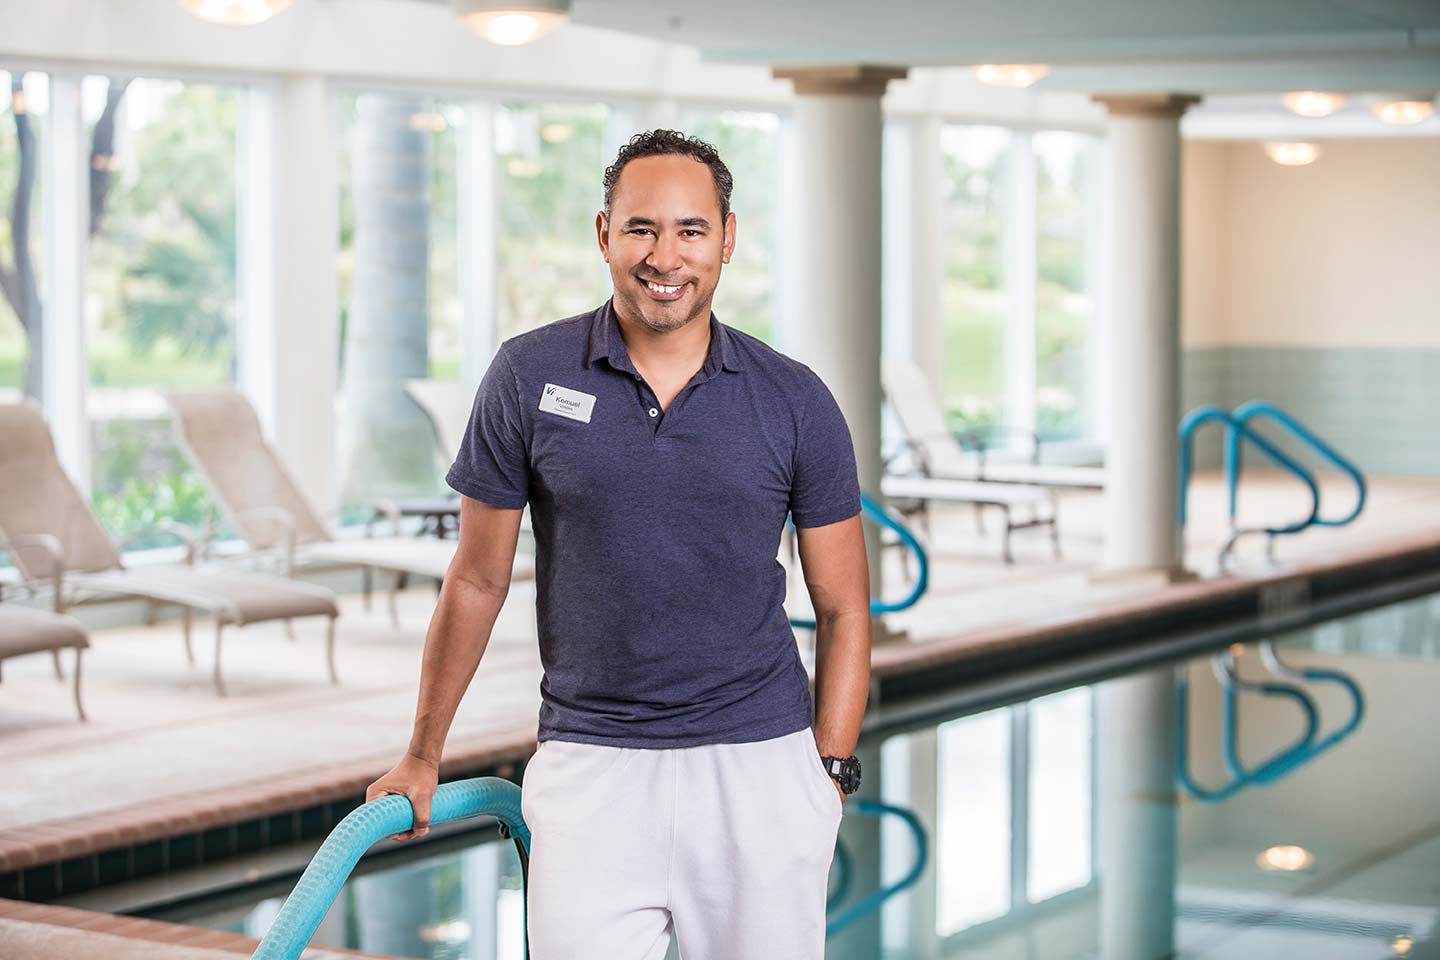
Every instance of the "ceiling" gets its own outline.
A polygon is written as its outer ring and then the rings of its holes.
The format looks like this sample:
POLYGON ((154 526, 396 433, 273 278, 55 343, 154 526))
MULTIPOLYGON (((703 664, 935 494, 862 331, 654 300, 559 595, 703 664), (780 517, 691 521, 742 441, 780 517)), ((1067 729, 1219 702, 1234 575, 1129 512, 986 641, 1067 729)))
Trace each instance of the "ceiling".
POLYGON ((1311 88, 1353 92, 1388 90, 1434 93, 1440 86, 1440 0, 1031 0, 887 0, 883 3, 858 0, 732 0, 719 4, 703 0, 574 0, 572 22, 692 45, 713 61, 778 65, 860 63, 920 66, 958 66, 985 63, 1047 63, 1053 71, 1033 89, 1133 92, 1245 93, 1311 88))

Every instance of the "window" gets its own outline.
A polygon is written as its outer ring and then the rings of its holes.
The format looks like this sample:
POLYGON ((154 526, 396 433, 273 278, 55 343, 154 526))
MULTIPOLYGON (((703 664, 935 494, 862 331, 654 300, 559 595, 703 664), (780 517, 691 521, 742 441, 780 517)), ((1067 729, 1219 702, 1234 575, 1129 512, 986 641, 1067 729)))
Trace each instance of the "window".
POLYGON ((499 195, 497 328, 501 339, 595 308, 610 295, 610 279, 595 238, 594 220, 603 203, 603 171, 614 160, 606 146, 607 108, 599 104, 506 102, 495 113, 495 142, 499 195))
POLYGON ((1051 131, 1033 134, 1032 143, 1036 155, 1037 283, 1035 298, 1036 350, 1036 431, 1046 440, 1082 437, 1085 432, 1084 412, 1087 390, 1088 334, 1092 311, 1086 259, 1091 242, 1086 185, 1094 163, 1093 138, 1068 132, 1051 131))
POLYGON ((1010 709, 1004 708, 943 723, 938 729, 938 823, 935 856, 937 875, 936 932, 943 937, 970 926, 1002 916, 1010 910, 1011 790, 1010 709))
POLYGON ((1091 690, 1087 687, 1064 691, 1034 700, 1029 705, 1029 787, 1027 898, 1033 903, 1088 884, 1091 878, 1092 772, 1091 690))
POLYGON ((724 323, 771 343, 775 330, 775 309, 771 277, 777 249, 774 240, 777 173, 776 140, 780 118, 774 113, 693 109, 684 112, 683 130, 715 146, 733 176, 731 207, 737 219, 737 245, 730 264, 725 265, 713 304, 714 313, 724 323))
POLYGON ((405 379, 458 380, 461 362, 461 312, 458 253, 458 171, 456 130, 465 120, 464 110, 456 102, 416 94, 363 92, 340 95, 340 390, 337 437, 342 519, 366 520, 373 499, 434 495, 443 489, 440 464, 431 423, 405 392, 405 379))
POLYGON ((953 428, 984 433, 1005 423, 1006 327, 1008 311, 1004 257, 1004 232, 1014 226, 1006 222, 1007 176, 1006 155, 1013 135, 1007 130, 993 127, 945 125, 941 131, 944 209, 944 264, 943 311, 945 355, 941 392, 953 428))
POLYGON ((27 368, 31 356, 40 357, 30 346, 30 328, 38 329, 40 318, 43 237, 41 155, 48 82, 44 73, 13 74, 0 70, 0 90, 5 98, 0 108, 0 402, 19 400, 24 395, 38 396, 42 371, 27 368))
MULTIPOLYGON (((91 76, 82 83, 82 108, 92 142, 90 242, 84 315, 90 388, 87 397, 94 507, 112 535, 123 538, 166 518, 199 525, 209 514, 212 506, 201 481, 176 448, 159 389, 216 386, 233 382, 235 361, 237 125, 242 91, 234 87, 139 78, 128 80, 91 76)), ((136 539, 130 546, 156 545, 168 540, 163 534, 136 539)))

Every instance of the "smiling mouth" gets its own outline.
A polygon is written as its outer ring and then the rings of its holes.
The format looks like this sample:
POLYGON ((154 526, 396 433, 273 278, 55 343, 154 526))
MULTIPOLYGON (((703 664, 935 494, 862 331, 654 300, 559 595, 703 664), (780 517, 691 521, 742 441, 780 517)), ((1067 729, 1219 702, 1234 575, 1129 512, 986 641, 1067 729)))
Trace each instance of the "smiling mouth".
POLYGON ((654 300, 669 301, 678 299, 682 294, 686 284, 674 285, 665 285, 643 280, 641 282, 654 300))

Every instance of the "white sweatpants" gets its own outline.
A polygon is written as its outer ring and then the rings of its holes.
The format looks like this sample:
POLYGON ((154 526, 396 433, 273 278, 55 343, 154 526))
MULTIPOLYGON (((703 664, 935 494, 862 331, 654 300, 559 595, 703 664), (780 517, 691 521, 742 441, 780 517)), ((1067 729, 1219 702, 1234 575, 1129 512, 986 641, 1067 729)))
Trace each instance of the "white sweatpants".
POLYGON ((843 806, 839 792, 824 769, 810 727, 765 741, 667 749, 640 749, 546 740, 524 770, 521 809, 532 834, 528 882, 528 929, 531 960, 662 960, 674 929, 682 960, 820 960, 824 953, 827 880, 843 806))

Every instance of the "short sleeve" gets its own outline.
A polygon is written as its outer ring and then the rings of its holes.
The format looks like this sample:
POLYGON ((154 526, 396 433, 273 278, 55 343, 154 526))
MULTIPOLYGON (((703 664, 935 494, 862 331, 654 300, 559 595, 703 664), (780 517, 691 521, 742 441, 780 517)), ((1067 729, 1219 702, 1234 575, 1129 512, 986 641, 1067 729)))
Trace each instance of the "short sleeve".
POLYGON ((795 527, 819 527, 847 519, 859 513, 861 508, 857 466, 851 435, 841 410, 826 385, 812 373, 813 382, 797 441, 789 506, 795 527))
POLYGON ((446 476, 447 485, 464 495, 504 509, 519 509, 527 505, 529 492, 529 465, 516 379, 502 345, 486 371, 476 393, 469 421, 455 460, 446 476))

